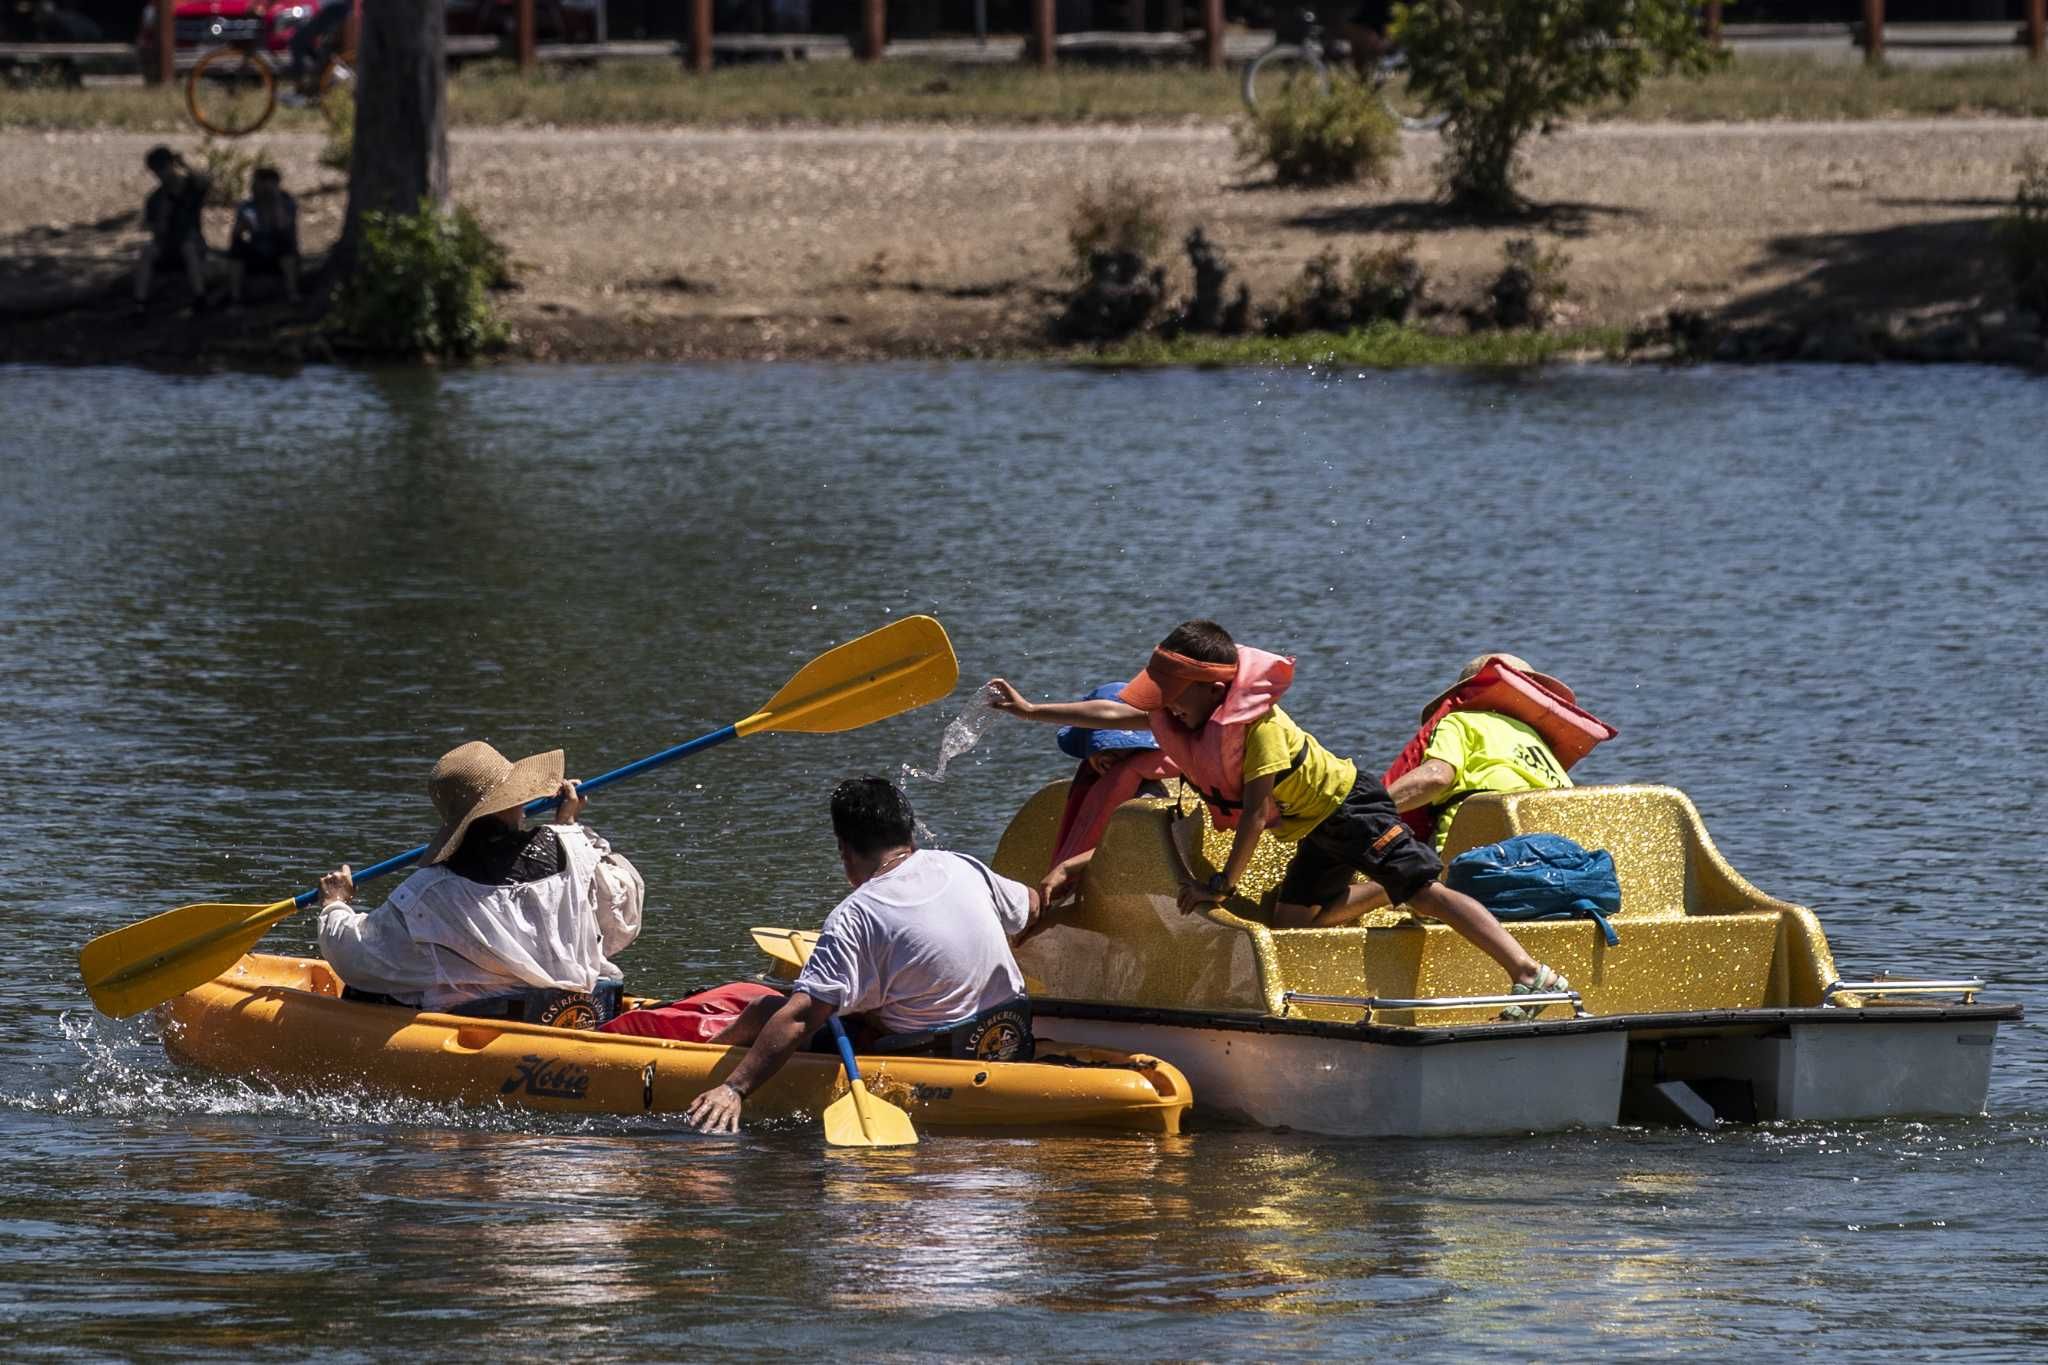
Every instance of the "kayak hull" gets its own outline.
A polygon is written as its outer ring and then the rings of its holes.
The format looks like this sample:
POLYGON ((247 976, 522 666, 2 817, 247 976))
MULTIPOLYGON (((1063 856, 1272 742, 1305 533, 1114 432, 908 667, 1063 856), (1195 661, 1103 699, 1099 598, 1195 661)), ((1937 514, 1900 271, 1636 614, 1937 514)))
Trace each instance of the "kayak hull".
MULTIPOLYGON (((359 1088, 434 1102, 526 1108, 544 1112, 628 1115, 678 1113, 732 1071, 745 1049, 573 1030, 343 1001, 332 969, 317 960, 250 954, 216 979, 165 1004, 160 1012, 165 1050, 173 1060, 200 1070, 310 1088, 359 1088)), ((860 1058, 869 1092, 904 1108, 921 1128, 1086 1127, 1175 1134, 1192 1099, 1188 1081, 1173 1065, 1147 1057, 1041 1039, 1038 1061, 1021 1064, 892 1055, 860 1058)), ((837 1056, 801 1052, 747 1100, 748 1116, 765 1119, 817 1114, 848 1090, 837 1056)))

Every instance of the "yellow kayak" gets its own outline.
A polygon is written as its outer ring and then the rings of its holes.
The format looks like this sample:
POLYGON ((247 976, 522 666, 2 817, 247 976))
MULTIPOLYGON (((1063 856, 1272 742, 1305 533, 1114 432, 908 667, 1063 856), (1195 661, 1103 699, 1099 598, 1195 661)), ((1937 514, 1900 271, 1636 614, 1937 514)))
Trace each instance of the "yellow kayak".
MULTIPOLYGON (((206 1071, 305 1086, 358 1086, 419 1099, 479 1105, 508 1104, 548 1112, 621 1114, 678 1113, 735 1067, 744 1049, 472 1018, 341 1000, 336 974, 321 961, 250 953, 216 979, 159 1007, 165 1049, 174 1061, 206 1071)), ((880 1055, 858 1059, 869 1091, 907 1110, 920 1128, 1078 1126, 1176 1134, 1193 1096, 1180 1070, 1151 1056, 1039 1040, 1037 1061, 1022 1063, 880 1055)), ((747 1100, 747 1115, 760 1119, 819 1113, 848 1090, 838 1057, 803 1052, 747 1100)))

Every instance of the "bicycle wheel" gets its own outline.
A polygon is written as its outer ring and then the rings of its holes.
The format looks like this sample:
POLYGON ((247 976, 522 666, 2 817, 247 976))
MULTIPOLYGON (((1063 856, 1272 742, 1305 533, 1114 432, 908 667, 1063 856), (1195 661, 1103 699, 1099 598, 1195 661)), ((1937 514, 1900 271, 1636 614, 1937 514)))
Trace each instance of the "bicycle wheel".
POLYGON ((1298 85, 1309 85, 1318 93, 1327 94, 1332 86, 1328 67, 1322 61, 1299 46, 1277 45, 1258 56, 1245 69, 1240 90, 1247 109, 1256 112, 1261 98, 1270 98, 1298 85))
POLYGON ((220 47, 202 56, 187 77, 186 96, 189 115, 203 129, 220 137, 238 137, 258 131, 270 117, 277 103, 276 77, 267 60, 249 50, 220 47))
POLYGON ((1374 70, 1373 87, 1384 107, 1407 131, 1425 132, 1439 130, 1447 121, 1447 114, 1433 110, 1410 93, 1405 60, 1397 53, 1383 57, 1374 70))

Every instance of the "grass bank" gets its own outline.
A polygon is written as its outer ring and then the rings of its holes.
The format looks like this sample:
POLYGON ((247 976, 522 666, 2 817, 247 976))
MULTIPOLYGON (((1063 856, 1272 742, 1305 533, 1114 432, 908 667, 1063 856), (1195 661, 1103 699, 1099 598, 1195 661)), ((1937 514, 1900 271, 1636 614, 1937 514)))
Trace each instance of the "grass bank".
MULTIPOLYGON (((1235 75, 1186 67, 1096 68, 1070 64, 1049 75, 1026 65, 966 66, 904 59, 869 66, 841 61, 723 68, 701 78, 685 74, 672 62, 615 63, 591 70, 560 69, 525 78, 500 62, 467 67, 449 82, 450 119, 456 127, 653 125, 752 126, 938 122, 1016 124, 1151 123, 1227 119, 1240 113, 1235 75)), ((1970 115, 2048 117, 2048 72, 2022 61, 1976 62, 1947 67, 1869 69, 1794 59, 1742 58, 1708 78, 1652 80, 1633 104, 1592 110, 1588 118, 1686 121, 1839 120, 1970 115)), ((42 131, 104 129, 173 133, 190 130, 179 88, 95 86, 79 90, 44 89, 10 92, 0 103, 0 130, 42 131)), ((279 109, 274 131, 320 131, 317 111, 279 109)))
POLYGON ((1142 338, 1077 357, 1078 363, 1108 367, 1315 365, 1385 369, 1427 366, 1521 367, 1574 358, 1622 359, 1629 352, 1627 331, 1619 327, 1589 328, 1549 332, 1516 331, 1445 335, 1385 322, 1347 334, 1315 333, 1286 338, 1187 336, 1171 340, 1142 338))

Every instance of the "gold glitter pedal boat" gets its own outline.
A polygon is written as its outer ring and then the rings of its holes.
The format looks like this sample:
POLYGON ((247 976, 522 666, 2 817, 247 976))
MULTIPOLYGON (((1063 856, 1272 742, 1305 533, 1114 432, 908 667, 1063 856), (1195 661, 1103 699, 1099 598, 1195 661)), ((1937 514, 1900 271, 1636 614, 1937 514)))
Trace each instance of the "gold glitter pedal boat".
MULTIPOLYGON (((205 1071, 267 1080, 286 1087, 358 1087, 418 1099, 480 1105, 510 1104, 543 1111, 616 1114, 677 1113, 736 1066, 743 1049, 464 1017, 342 1000, 336 974, 319 961, 250 953, 218 978, 158 1008, 165 1049, 173 1060, 205 1071)), ((1192 1096, 1186 1078, 1169 1063, 1110 1049, 1041 1039, 1036 1060, 1027 1064, 899 1056, 861 1057, 860 1068, 870 1091, 907 1110, 919 1128, 1015 1129, 1054 1126, 1176 1133, 1192 1096)), ((761 1119, 818 1113, 847 1090, 838 1056, 803 1052, 748 1099, 748 1116, 761 1119)))
MULTIPOLYGON (((1617 786, 1470 798, 1460 807, 1446 847, 1450 854, 1524 833, 1557 833, 1613 855, 1623 895, 1613 948, 1589 919, 1508 924, 1531 954, 1563 971, 1574 988, 1530 1023, 1499 1023, 1501 972, 1449 928, 1388 909, 1342 929, 1270 930, 1258 906, 1284 864, 1285 851, 1270 843, 1226 907, 1182 916, 1173 897, 1182 877, 1219 868, 1230 846, 1201 813, 1178 818, 1170 801, 1130 801, 1113 816, 1088 874, 1084 897, 1018 948, 1040 1032, 1171 1058, 1193 1082, 1198 1114, 1327 1134, 1428 1136, 1535 1131, 1636 1121, 1827 1120, 1982 1113, 1998 1026, 2021 1018, 2019 1006, 1975 1003, 1981 981, 1842 981, 1814 913, 1757 891, 1723 860, 1685 794, 1664 786, 1617 786)), ((1067 784, 1044 788, 1012 820, 993 862, 1005 875, 1034 881, 1046 867, 1067 784)))

